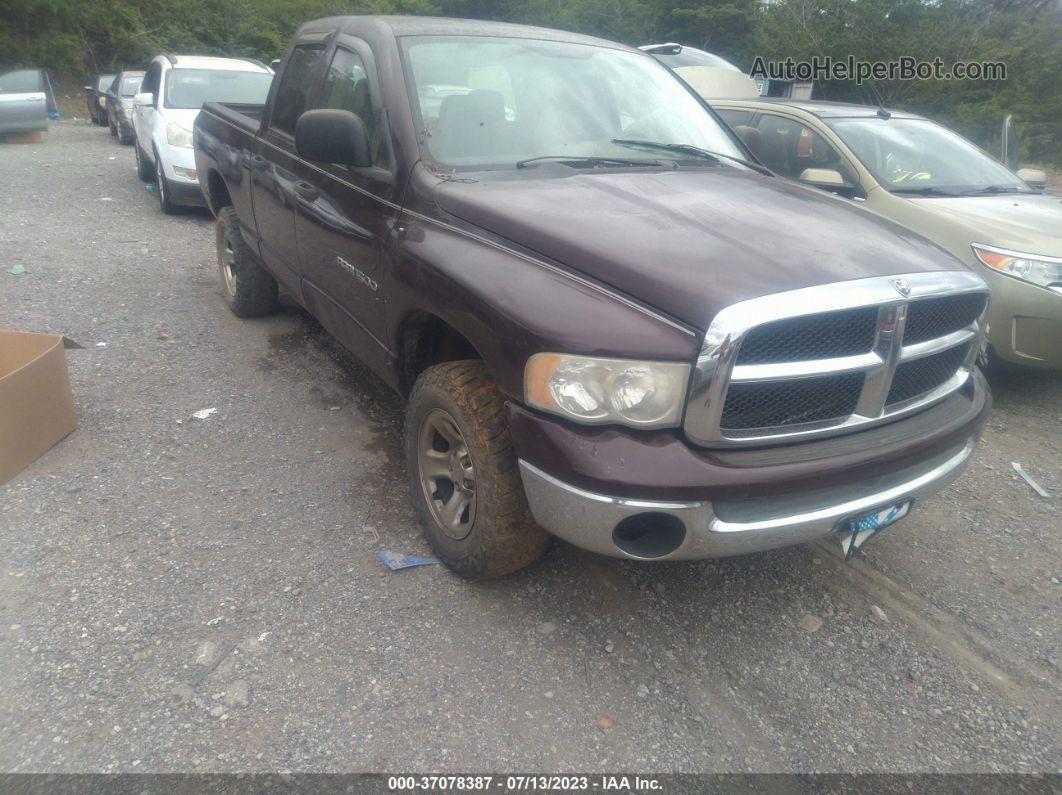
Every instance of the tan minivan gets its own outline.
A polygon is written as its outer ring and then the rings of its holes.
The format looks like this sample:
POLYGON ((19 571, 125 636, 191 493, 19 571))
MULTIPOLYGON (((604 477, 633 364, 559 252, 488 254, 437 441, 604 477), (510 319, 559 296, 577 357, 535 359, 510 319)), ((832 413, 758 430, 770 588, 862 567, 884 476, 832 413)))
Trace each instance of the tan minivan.
POLYGON ((710 99, 711 106, 725 119, 763 163, 778 174, 853 200, 927 237, 976 269, 991 284, 993 295, 986 356, 1033 367, 1062 368, 1062 197, 1044 194, 1026 182, 1042 183, 1043 173, 1024 170, 1015 173, 955 132, 918 115, 853 104, 758 97, 747 99, 710 99))

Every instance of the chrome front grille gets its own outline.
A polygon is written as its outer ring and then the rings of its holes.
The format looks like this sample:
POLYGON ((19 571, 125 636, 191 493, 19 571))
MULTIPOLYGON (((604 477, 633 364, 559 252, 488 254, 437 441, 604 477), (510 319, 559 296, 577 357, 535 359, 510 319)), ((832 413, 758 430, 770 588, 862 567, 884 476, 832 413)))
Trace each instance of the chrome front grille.
POLYGON ((904 344, 909 345, 941 337, 960 330, 976 322, 985 308, 987 296, 974 293, 927 299, 913 302, 909 305, 903 338, 904 344))
POLYGON ((872 348, 877 326, 878 312, 874 306, 856 309, 774 321, 752 329, 742 343, 737 361, 738 365, 786 362, 838 357, 866 352, 872 348))
POLYGON ((725 400, 720 426, 725 431, 740 431, 757 428, 782 426, 835 420, 849 416, 854 412, 864 383, 864 376, 860 372, 792 380, 760 383, 736 383, 731 385, 725 400))
POLYGON ((888 421, 929 406, 962 386, 967 380, 982 337, 988 301, 988 289, 981 277, 969 272, 936 272, 856 280, 766 296, 730 306, 720 312, 706 333, 690 395, 684 427, 691 440, 702 445, 746 445, 776 443, 845 432, 888 421))

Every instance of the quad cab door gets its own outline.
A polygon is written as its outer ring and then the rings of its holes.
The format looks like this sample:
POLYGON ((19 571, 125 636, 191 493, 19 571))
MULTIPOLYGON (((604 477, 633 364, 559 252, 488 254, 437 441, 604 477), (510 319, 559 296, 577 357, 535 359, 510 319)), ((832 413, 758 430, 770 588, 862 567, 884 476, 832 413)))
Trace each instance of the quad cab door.
POLYGON ((389 283, 387 270, 383 265, 383 249, 399 211, 394 160, 381 103, 375 63, 367 43, 342 33, 331 50, 325 75, 313 106, 319 109, 344 109, 358 115, 366 128, 374 163, 369 167, 352 167, 345 164, 300 161, 293 189, 296 212, 296 226, 303 295, 310 309, 330 332, 371 365, 385 363, 387 356, 386 302, 389 283))
POLYGON ((299 259, 295 233, 295 198, 294 189, 298 159, 295 153, 294 132, 298 117, 310 107, 324 67, 328 41, 325 35, 311 35, 296 41, 280 76, 264 131, 255 139, 249 159, 249 166, 252 202, 259 254, 269 270, 295 295, 301 295, 299 259))

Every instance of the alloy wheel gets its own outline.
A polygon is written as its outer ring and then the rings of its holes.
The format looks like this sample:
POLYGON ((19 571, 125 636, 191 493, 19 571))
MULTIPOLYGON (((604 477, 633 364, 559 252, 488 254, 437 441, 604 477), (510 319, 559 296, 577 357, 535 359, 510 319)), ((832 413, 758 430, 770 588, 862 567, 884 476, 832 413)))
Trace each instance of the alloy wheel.
POLYGON ((234 297, 236 293, 236 255, 228 233, 226 232, 223 237, 220 255, 221 261, 221 271, 226 290, 230 297, 234 297))
POLYGON ((476 483, 475 472, 469 449, 459 428, 451 415, 442 409, 432 409, 422 421, 418 443, 418 461, 419 477, 424 497, 438 526, 447 536, 456 540, 464 539, 472 529, 476 511, 476 483))
POLYGON ((163 171, 161 166, 161 162, 157 158, 156 171, 156 191, 158 195, 160 206, 165 207, 166 202, 165 185, 165 179, 163 175, 163 171))

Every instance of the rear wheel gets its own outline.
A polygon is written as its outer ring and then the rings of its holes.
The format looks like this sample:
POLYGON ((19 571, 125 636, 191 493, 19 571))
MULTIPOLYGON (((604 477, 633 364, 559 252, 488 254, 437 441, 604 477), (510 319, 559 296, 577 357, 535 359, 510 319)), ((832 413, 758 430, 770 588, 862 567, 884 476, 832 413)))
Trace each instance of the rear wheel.
POLYGON ((501 394, 481 360, 467 360, 440 364, 427 369, 416 381, 407 407, 405 435, 406 456, 411 485, 428 543, 436 555, 454 572, 468 579, 485 579, 505 575, 533 563, 545 549, 550 536, 534 522, 528 506, 508 428, 508 412, 501 394))
POLYGON ((135 156, 138 178, 145 182, 152 182, 155 176, 155 169, 147 159, 138 141, 134 141, 135 156))
POLYGON ((277 305, 278 287, 277 282, 260 264, 242 237, 238 217, 232 206, 220 209, 216 223, 216 246, 223 293, 231 311, 239 317, 252 317, 264 315, 273 311, 277 305))

